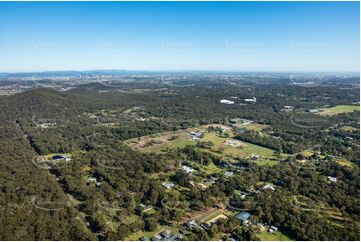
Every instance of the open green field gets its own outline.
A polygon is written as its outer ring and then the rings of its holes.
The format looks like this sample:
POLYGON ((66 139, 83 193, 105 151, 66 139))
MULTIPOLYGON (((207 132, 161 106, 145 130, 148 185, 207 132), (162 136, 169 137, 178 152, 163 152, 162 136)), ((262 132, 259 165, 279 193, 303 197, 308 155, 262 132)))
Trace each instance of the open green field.
POLYGON ((266 160, 262 159, 264 160, 260 160, 256 162, 257 165, 262 166, 272 166, 278 163, 278 161, 274 160, 266 160))
POLYGON ((137 221, 139 218, 137 215, 134 215, 127 217, 123 220, 121 221, 126 224, 131 224, 137 221))
POLYGON ((144 236, 145 238, 146 236, 147 240, 150 240, 151 237, 157 233, 156 231, 152 231, 148 232, 144 231, 139 231, 127 237, 125 240, 130 241, 139 241, 140 238, 144 236))
POLYGON ((267 232, 263 232, 260 234, 258 234, 258 237, 263 241, 292 241, 288 236, 279 231, 278 231, 271 233, 267 232))
POLYGON ((212 162, 211 162, 207 165, 203 165, 196 163, 192 163, 192 167, 197 168, 200 170, 204 171, 207 175, 213 174, 215 173, 219 173, 225 170, 221 168, 220 168, 217 166, 212 162))
POLYGON ((247 130, 257 131, 261 131, 269 127, 269 125, 267 125, 256 123, 253 123, 249 124, 241 126, 242 127, 243 127, 247 130))
POLYGON ((166 148, 180 148, 184 147, 188 145, 196 144, 196 141, 189 140, 189 133, 193 131, 197 131, 197 129, 185 129, 187 130, 182 130, 166 132, 155 134, 145 136, 138 138, 136 138, 125 141, 126 144, 135 149, 139 150, 143 152, 154 152, 165 151, 166 148))
POLYGON ((360 111, 360 106, 358 105, 338 105, 334 107, 320 109, 321 113, 320 111, 318 114, 323 115, 336 115, 342 113, 357 111, 360 111))
POLYGON ((197 128, 167 132, 142 137, 125 141, 129 146, 142 152, 153 153, 165 152, 168 149, 182 148, 188 145, 196 145, 198 141, 191 140, 189 139, 191 131, 202 131, 205 133, 203 139, 202 137, 201 142, 211 141, 214 145, 210 148, 200 148, 200 149, 221 157, 224 159, 234 160, 236 158, 246 158, 252 154, 262 156, 256 163, 260 165, 272 165, 278 163, 273 150, 249 143, 235 140, 231 138, 227 138, 215 135, 216 133, 207 131, 207 126, 201 126, 197 128), (230 141, 235 143, 234 147, 228 143, 230 141))
POLYGON ((348 166, 346 167, 354 168, 355 164, 352 163, 352 162, 345 160, 339 159, 335 161, 337 162, 337 163, 343 166, 348 166))
POLYGON ((221 210, 216 210, 212 211, 213 212, 207 214, 200 218, 198 220, 199 223, 206 223, 219 216, 223 214, 223 211, 221 210))
POLYGON ((350 126, 345 126, 341 128, 342 131, 349 132, 354 132, 358 131, 358 129, 350 126))
POLYGON ((306 157, 311 157, 314 153, 310 150, 306 150, 300 153, 302 154, 302 155, 306 157))
POLYGON ((260 155, 266 158, 274 158, 274 151, 270 149, 259 146, 244 142, 240 141, 239 140, 240 147, 233 147, 229 145, 226 144, 226 141, 230 139, 228 138, 224 138, 216 136, 215 133, 207 133, 203 139, 201 140, 204 141, 210 141, 214 143, 214 146, 212 147, 212 151, 217 151, 221 149, 223 149, 222 153, 224 156, 233 157, 240 157, 244 158, 252 154, 255 154, 260 155))

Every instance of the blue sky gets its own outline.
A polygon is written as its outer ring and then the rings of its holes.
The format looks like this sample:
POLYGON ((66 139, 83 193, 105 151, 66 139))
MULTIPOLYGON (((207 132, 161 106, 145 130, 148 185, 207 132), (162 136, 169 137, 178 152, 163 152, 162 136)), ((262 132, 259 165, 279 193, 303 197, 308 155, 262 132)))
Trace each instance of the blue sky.
POLYGON ((0 72, 63 70, 118 69, 139 70, 214 70, 237 71, 359 71, 360 47, 359 2, 203 2, 67 2, 63 3, 55 2, 0 2, 0 72))

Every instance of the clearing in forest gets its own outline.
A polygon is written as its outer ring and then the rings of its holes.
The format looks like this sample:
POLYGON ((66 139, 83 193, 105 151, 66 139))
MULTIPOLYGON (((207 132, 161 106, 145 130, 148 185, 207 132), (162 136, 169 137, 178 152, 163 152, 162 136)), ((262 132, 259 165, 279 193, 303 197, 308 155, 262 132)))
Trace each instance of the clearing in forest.
POLYGON ((319 115, 336 115, 342 113, 357 111, 360 111, 360 106, 358 105, 336 105, 338 106, 326 108, 320 109, 319 115))
POLYGON ((204 143, 211 142, 212 146, 207 148, 203 147, 199 147, 200 150, 206 151, 225 159, 233 160, 236 158, 247 158, 256 155, 260 157, 255 161, 261 165, 272 165, 278 162, 274 152, 274 150, 249 143, 233 139, 231 130, 224 130, 229 135, 223 136, 212 131, 208 131, 209 124, 195 128, 191 128, 182 130, 166 132, 145 136, 128 140, 125 143, 131 147, 142 152, 153 153, 165 152, 169 149, 182 148, 188 145, 196 146, 200 142, 204 143), (198 140, 191 139, 191 132, 195 132, 199 131, 203 132, 203 137, 198 140))
POLYGON ((276 231, 272 233, 268 232, 269 231, 265 231, 259 234, 258 233, 258 238, 259 237, 261 241, 293 241, 288 236, 284 234, 280 231, 276 231))

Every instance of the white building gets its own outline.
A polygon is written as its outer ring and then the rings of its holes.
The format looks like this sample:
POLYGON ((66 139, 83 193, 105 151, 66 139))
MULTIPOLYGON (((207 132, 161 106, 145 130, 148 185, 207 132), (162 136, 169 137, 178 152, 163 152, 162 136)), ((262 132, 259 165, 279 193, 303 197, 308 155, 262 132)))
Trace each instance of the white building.
POLYGON ((96 184, 97 180, 97 179, 93 177, 91 177, 86 180, 89 182, 95 182, 96 184))
POLYGON ((230 171, 228 171, 224 173, 224 176, 228 178, 233 176, 234 174, 234 172, 230 171))
POLYGON ((224 104, 228 104, 229 105, 234 104, 234 101, 229 100, 225 99, 221 99, 223 100, 220 100, 220 103, 224 104))
POLYGON ((269 184, 267 184, 263 186, 262 189, 263 190, 265 190, 270 189, 274 191, 276 189, 272 186, 274 185, 269 184))
POLYGON ((256 103, 257 101, 256 97, 251 98, 253 99, 244 99, 245 102, 251 102, 256 103))
POLYGON ((186 223, 187 227, 192 230, 198 227, 198 225, 195 220, 188 220, 186 223))
POLYGON ((162 182, 162 186, 167 189, 172 189, 170 188, 174 187, 175 184, 171 182, 162 182))
POLYGON ((336 177, 328 176, 328 179, 332 182, 337 182, 337 178, 336 177))
POLYGON ((188 174, 192 173, 192 172, 195 170, 187 166, 183 166, 182 169, 184 171, 188 174))

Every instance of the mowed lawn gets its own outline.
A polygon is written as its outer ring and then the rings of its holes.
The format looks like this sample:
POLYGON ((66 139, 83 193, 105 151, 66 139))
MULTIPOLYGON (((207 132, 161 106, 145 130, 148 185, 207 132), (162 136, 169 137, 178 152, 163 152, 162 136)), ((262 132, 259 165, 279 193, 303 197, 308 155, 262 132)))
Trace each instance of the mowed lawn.
POLYGON ((288 236, 279 231, 277 231, 272 233, 266 232, 264 232, 260 234, 258 234, 258 236, 261 240, 262 241, 292 241, 288 236))
POLYGON ((334 107, 320 109, 321 113, 320 111, 318 114, 323 115, 336 115, 342 113, 357 111, 360 111, 360 106, 358 105, 338 105, 334 107))

